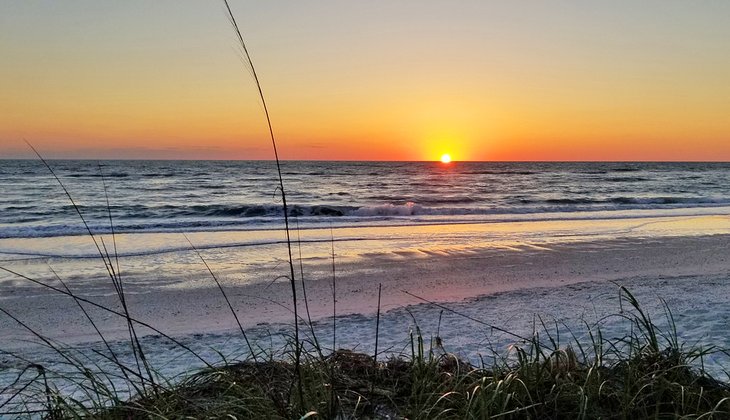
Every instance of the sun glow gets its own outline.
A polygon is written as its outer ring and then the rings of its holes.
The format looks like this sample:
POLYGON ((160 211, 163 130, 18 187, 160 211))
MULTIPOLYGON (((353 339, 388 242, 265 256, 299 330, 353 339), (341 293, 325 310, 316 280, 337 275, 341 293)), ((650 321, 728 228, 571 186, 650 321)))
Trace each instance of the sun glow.
POLYGON ((448 154, 443 154, 440 159, 442 163, 447 164, 451 162, 451 156, 448 154))

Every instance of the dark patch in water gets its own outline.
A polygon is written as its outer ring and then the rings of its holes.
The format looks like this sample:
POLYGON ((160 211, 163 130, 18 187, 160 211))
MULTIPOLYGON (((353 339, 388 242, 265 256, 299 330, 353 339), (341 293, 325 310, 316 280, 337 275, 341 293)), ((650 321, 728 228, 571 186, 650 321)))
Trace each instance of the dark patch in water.
POLYGON ((252 217, 263 216, 267 214, 266 209, 260 206, 252 206, 254 207, 250 207, 243 212, 243 216, 246 217, 252 217))
POLYGON ((313 215, 336 216, 343 216, 343 212, 335 208, 324 206, 313 206, 310 212, 313 215))
POLYGON ((639 177, 615 177, 613 178, 606 178, 605 181, 610 182, 639 182, 650 181, 650 179, 649 178, 639 177))
POLYGON ((549 199, 545 200, 545 203, 552 204, 592 204, 597 202, 595 200, 585 199, 569 199, 565 198, 567 199, 549 199))

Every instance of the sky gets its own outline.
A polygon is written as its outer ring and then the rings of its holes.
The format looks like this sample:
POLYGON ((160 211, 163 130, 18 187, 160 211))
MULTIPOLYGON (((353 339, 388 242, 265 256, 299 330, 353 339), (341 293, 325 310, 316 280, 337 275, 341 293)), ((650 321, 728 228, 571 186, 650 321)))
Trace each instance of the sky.
MULTIPOLYGON (((730 160, 730 24, 730 1, 563 1, 373 0, 369 1, 313 0, 230 1, 265 91, 281 158, 325 160, 436 160, 445 152, 455 160, 640 160, 730 160)), ((0 0, 0 158, 32 158, 26 139, 48 158, 129 159, 273 159, 273 154, 260 101, 221 1, 194 0, 60 1, 49 0, 0 0)))

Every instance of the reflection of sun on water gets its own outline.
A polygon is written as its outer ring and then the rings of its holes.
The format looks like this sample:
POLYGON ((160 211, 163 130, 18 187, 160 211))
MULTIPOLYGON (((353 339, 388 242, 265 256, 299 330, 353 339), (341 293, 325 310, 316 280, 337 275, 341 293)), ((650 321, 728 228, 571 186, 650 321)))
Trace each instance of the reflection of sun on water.
POLYGON ((443 154, 440 159, 442 163, 446 164, 451 162, 451 158, 449 154, 443 154))

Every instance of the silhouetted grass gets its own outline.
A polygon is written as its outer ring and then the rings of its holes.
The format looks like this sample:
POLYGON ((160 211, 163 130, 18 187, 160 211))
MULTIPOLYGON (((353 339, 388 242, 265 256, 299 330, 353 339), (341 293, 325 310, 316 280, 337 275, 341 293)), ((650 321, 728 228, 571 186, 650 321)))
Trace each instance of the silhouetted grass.
MULTIPOLYGON (((283 179, 277 145, 270 115, 265 96, 255 66, 235 17, 227 0, 223 0, 228 16, 231 25, 237 37, 240 46, 244 54, 244 63, 254 80, 264 112, 274 155, 279 185, 278 190, 281 195, 288 256, 289 273, 289 280, 291 287, 294 316, 293 324, 295 331, 295 369, 299 377, 299 368, 301 347, 299 333, 298 299, 297 295, 294 263, 292 251, 292 244, 286 191, 283 179)), ((298 385, 300 400, 302 391, 301 385, 298 385)))
POLYGON ((439 337, 424 338, 417 327, 411 338, 411 353, 378 362, 370 355, 340 349, 323 358, 316 352, 303 352, 300 366, 303 399, 290 398, 289 389, 297 379, 293 348, 289 360, 273 359, 232 363, 203 369, 163 391, 140 395, 125 401, 113 400, 113 406, 86 410, 64 401, 62 396, 53 395, 51 411, 56 418, 88 417, 114 419, 144 418, 300 418, 303 413, 310 418, 443 418, 447 419, 518 418, 557 419, 728 418, 730 414, 730 388, 702 371, 698 361, 717 349, 686 348, 679 340, 668 312, 669 331, 658 329, 628 290, 622 289, 622 299, 631 309, 617 315, 630 321, 626 335, 610 339, 604 338, 598 326, 590 331, 588 343, 576 340, 567 346, 558 347, 551 331, 542 322, 531 339, 516 343, 490 366, 475 366, 443 350, 439 337), (330 395, 334 393, 336 404, 331 404, 330 395))

